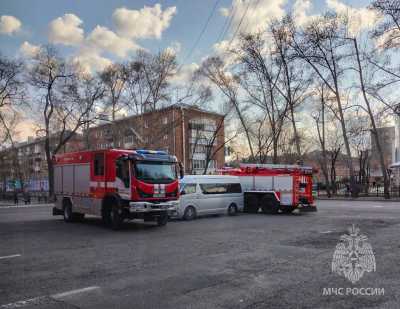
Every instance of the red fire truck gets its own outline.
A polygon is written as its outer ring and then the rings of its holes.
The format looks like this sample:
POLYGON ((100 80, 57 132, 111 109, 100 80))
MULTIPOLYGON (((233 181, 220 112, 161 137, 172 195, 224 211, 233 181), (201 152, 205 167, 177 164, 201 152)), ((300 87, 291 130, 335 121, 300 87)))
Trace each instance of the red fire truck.
POLYGON ((304 166, 294 165, 260 164, 244 164, 237 168, 228 168, 221 170, 221 174, 239 176, 244 195, 244 212, 253 213, 258 213, 260 209, 265 213, 273 213, 284 212, 289 213, 298 208, 304 211, 316 211, 317 209, 314 203, 312 192, 312 182, 313 168, 304 166))
POLYGON ((103 221, 114 229, 118 229, 125 219, 142 219, 146 221, 156 221, 158 225, 166 225, 169 212, 175 210, 179 199, 178 174, 182 177, 182 170, 175 157, 161 151, 109 149, 108 150, 86 151, 56 155, 54 159, 54 178, 56 202, 52 215, 63 215, 66 222, 82 219, 85 214, 96 215, 102 217, 103 221))

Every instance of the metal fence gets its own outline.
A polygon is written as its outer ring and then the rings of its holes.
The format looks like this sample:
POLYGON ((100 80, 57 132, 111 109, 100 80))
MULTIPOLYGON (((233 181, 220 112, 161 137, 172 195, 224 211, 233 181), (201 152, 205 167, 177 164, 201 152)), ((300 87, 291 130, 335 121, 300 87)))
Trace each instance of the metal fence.
MULTIPOLYGON (((48 201, 48 192, 46 191, 36 191, 30 192, 27 194, 21 191, 17 193, 17 197, 18 203, 23 203, 27 202, 32 203, 47 203, 48 201)), ((1 192, 0 190, 0 201, 5 202, 11 203, 15 203, 15 196, 14 192, 1 192)))
MULTIPOLYGON (((367 188, 363 187, 359 189, 358 197, 384 197, 384 187, 379 185, 375 185, 377 186, 371 186, 367 188)), ((334 196, 343 197, 350 197, 351 195, 350 191, 346 187, 340 186, 337 190, 336 194, 334 194, 334 196)), ((394 197, 400 198, 400 186, 391 186, 389 189, 390 196, 394 198, 396 198, 394 197)), ((317 196, 321 196, 322 197, 327 196, 327 194, 326 190, 321 189, 317 188, 316 192, 317 196)))

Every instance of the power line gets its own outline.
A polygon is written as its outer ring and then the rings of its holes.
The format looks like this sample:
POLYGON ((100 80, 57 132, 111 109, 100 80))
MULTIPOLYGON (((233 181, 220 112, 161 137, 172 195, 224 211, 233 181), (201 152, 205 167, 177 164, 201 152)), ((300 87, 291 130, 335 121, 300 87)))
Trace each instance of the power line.
POLYGON ((246 16, 247 13, 250 6, 251 1, 249 0, 246 8, 244 13, 243 14, 237 27, 229 43, 228 48, 230 47, 240 28, 245 16, 246 16))
POLYGON ((230 14, 229 18, 226 19, 224 24, 221 30, 222 30, 216 42, 222 41, 225 37, 232 23, 234 17, 236 13, 236 6, 232 6, 232 10, 230 13, 230 14))
MULTIPOLYGON (((210 21, 213 16, 218 5, 220 1, 221 0, 216 0, 212 9, 211 13, 210 13, 202 30, 198 36, 195 42, 190 50, 188 54, 185 58, 183 62, 185 62, 188 58, 190 58, 193 52, 197 46, 206 30, 210 21)), ((178 70, 178 71, 182 68, 180 67, 178 70)), ((181 67, 183 65, 183 63, 182 63, 181 67)))
MULTIPOLYGON (((261 1, 262 0, 257 0, 257 1, 254 7, 252 16, 250 17, 252 18, 254 17, 254 13, 256 12, 259 5, 261 1)), ((245 29, 244 31, 246 32, 249 26, 249 18, 248 20, 244 29, 245 29)))

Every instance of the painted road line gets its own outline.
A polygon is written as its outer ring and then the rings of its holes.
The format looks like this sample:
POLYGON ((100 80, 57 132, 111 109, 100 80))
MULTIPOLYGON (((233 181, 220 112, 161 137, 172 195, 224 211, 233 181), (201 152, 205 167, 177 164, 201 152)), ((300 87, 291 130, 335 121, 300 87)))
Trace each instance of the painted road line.
POLYGON ((329 230, 327 231, 323 231, 319 232, 322 234, 326 234, 331 233, 333 232, 329 230))
POLYGON ((55 294, 48 296, 41 296, 15 302, 7 304, 2 305, 1 304, 0 309, 9 309, 20 308, 29 305, 33 305, 41 303, 39 302, 51 301, 51 299, 59 300, 65 297, 95 290, 100 289, 100 287, 96 286, 91 286, 89 287, 83 288, 69 291, 55 294))
POLYGON ((0 260, 3 259, 7 259, 12 258, 19 257, 22 255, 20 254, 13 254, 15 255, 1 256, 0 255, 0 260))
POLYGON ((377 206, 373 206, 371 207, 378 208, 383 208, 385 206, 379 205, 375 205, 377 206))
POLYGON ((78 289, 74 290, 60 293, 52 295, 50 296, 53 297, 51 298, 58 299, 69 296, 82 293, 91 291, 96 290, 101 288, 97 286, 91 286, 86 288, 78 289))

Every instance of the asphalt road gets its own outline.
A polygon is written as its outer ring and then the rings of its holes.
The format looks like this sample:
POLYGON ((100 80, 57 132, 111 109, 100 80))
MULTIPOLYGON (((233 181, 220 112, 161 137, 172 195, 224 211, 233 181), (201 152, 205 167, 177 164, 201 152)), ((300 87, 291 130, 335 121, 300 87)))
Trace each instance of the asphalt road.
POLYGON ((50 206, 40 206, 16 208, 0 208, 0 308, 147 308, 337 308, 400 308, 400 290, 399 253, 400 203, 328 201, 318 201, 319 212, 299 215, 256 215, 244 214, 233 217, 224 216, 203 218, 191 222, 173 221, 165 227, 156 227, 151 224, 133 223, 127 224, 123 230, 115 232, 104 228, 99 219, 89 218, 83 223, 64 223, 60 217, 52 217, 50 206), (352 224, 356 224, 372 246, 376 261, 376 272, 364 272, 363 277, 355 284, 331 271, 332 255, 340 238, 352 224), (324 295, 324 288, 351 288, 355 291, 379 291, 379 295, 324 295))

